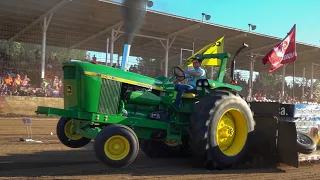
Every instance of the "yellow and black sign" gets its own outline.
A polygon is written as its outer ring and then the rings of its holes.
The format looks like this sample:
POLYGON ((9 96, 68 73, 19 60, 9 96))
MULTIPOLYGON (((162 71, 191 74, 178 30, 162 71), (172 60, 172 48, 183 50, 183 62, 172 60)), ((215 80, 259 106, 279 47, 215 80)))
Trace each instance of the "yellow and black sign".
MULTIPOLYGON (((201 49, 196 53, 191 56, 180 65, 180 67, 184 68, 188 66, 191 67, 193 66, 192 61, 193 58, 198 54, 212 54, 223 53, 224 49, 224 36, 217 40, 217 41, 210 44, 209 44, 201 49)), ((205 59, 201 64, 201 66, 219 66, 220 64, 220 60, 216 58, 212 58, 208 59, 205 59)))
POLYGON ((71 85, 67 85, 67 94, 72 94, 72 86, 71 85))

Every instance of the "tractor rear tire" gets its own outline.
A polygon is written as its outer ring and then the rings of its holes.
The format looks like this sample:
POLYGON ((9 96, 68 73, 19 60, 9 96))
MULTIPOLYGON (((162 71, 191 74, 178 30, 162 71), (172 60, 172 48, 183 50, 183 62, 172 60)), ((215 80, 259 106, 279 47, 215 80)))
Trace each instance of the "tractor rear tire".
POLYGON ((62 144, 63 144, 68 147, 73 148, 80 148, 85 146, 90 143, 91 139, 84 137, 78 134, 72 134, 72 120, 69 118, 63 117, 62 116, 58 122, 56 130, 58 138, 62 144))
POLYGON ((188 156, 188 148, 184 145, 170 146, 166 144, 162 141, 150 140, 140 140, 141 144, 140 148, 148 157, 153 158, 159 158, 186 157, 188 156))
POLYGON ((240 163, 244 157, 249 144, 249 140, 255 124, 251 110, 249 106, 244 99, 243 99, 237 94, 224 90, 216 90, 215 92, 201 99, 199 103, 195 105, 195 109, 190 118, 189 144, 198 162, 207 169, 227 169, 240 163))
POLYGON ((95 140, 94 145, 94 149, 96 156, 100 162, 112 168, 120 168, 125 167, 131 164, 136 158, 138 154, 139 148, 139 142, 137 137, 133 130, 128 127, 124 125, 117 124, 115 125, 110 125, 106 127, 101 131, 100 131, 95 140))

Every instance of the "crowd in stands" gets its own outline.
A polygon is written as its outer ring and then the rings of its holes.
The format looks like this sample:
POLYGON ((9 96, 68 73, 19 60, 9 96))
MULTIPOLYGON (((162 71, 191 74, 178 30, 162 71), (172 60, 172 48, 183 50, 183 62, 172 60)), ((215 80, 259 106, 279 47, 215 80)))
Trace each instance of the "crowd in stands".
POLYGON ((312 100, 307 98, 304 98, 304 100, 302 100, 296 96, 293 98, 286 93, 285 94, 283 101, 282 101, 280 92, 279 91, 276 95, 268 94, 255 93, 252 97, 252 101, 263 102, 280 102, 288 104, 302 104, 300 103, 307 104, 318 104, 316 101, 316 99, 312 100))
POLYGON ((27 96, 48 97, 62 97, 63 93, 63 85, 61 80, 56 76, 52 78, 47 78, 43 79, 42 84, 38 86, 32 83, 30 79, 27 74, 21 73, 7 73, 1 72, 0 75, 0 95, 3 96, 8 96, 6 95, 15 96, 27 96))
MULTIPOLYGON (((0 96, 5 96, 9 95, 14 96, 25 96, 48 97, 63 97, 63 85, 62 80, 57 76, 61 76, 61 73, 52 73, 56 72, 49 67, 44 79, 43 78, 41 84, 33 82, 28 75, 22 72, 18 73, 13 73, 12 71, 6 72, 0 72, 0 96)), ((270 102, 295 103, 310 103, 316 101, 306 100, 302 101, 300 95, 302 95, 300 87, 297 87, 296 90, 297 97, 292 98, 287 92, 282 102, 281 96, 281 92, 276 90, 277 88, 270 86, 264 86, 255 81, 256 85, 257 89, 253 88, 253 93, 251 101, 270 102)), ((145 75, 151 77, 156 77, 164 73, 161 69, 146 68, 142 66, 132 65, 128 70, 131 72, 145 75)), ((240 76, 236 78, 239 86, 243 87, 242 94, 243 96, 248 97, 248 83, 244 80, 240 76)), ((113 66, 115 68, 121 68, 114 63, 113 66)), ((305 92, 310 92, 307 88, 305 92)))
POLYGON ((145 75, 151 77, 155 78, 156 77, 162 75, 160 74, 164 74, 164 71, 162 71, 158 68, 146 68, 142 65, 138 66, 139 65, 131 65, 128 71, 131 72, 145 75))
POLYGON ((61 79, 60 79, 56 76, 53 77, 55 78, 47 78, 43 79, 41 86, 42 90, 43 88, 44 96, 47 97, 63 97, 63 84, 61 79))

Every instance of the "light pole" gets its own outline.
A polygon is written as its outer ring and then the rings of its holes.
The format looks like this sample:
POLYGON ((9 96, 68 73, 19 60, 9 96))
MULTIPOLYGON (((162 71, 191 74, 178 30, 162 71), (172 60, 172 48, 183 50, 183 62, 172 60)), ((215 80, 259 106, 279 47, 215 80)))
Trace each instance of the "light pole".
POLYGON ((204 13, 202 13, 202 16, 201 27, 204 20, 204 17, 206 21, 207 21, 211 19, 211 15, 204 13))
POLYGON ((153 5, 153 1, 147 1, 147 5, 150 9, 153 5))
POLYGON ((251 29, 253 32, 255 30, 257 26, 249 23, 248 25, 249 27, 249 34, 251 29))
MULTIPOLYGON (((251 54, 250 67, 250 75, 248 84, 249 86, 248 91, 249 89, 248 94, 248 101, 252 101, 252 97, 253 83, 253 77, 254 65, 254 61, 255 57, 254 59, 252 55, 251 54)), ((256 29, 256 25, 250 24, 248 24, 249 28, 249 33, 250 35, 250 30, 254 31, 256 29)))

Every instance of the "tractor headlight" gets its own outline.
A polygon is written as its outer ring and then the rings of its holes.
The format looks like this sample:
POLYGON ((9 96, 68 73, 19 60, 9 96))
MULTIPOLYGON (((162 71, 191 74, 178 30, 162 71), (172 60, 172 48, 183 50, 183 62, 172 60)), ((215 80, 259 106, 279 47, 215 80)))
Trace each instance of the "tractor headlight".
POLYGON ((200 80, 198 83, 198 86, 202 86, 202 82, 200 80))
POLYGON ((208 86, 209 85, 207 81, 205 81, 204 84, 204 86, 208 86))

